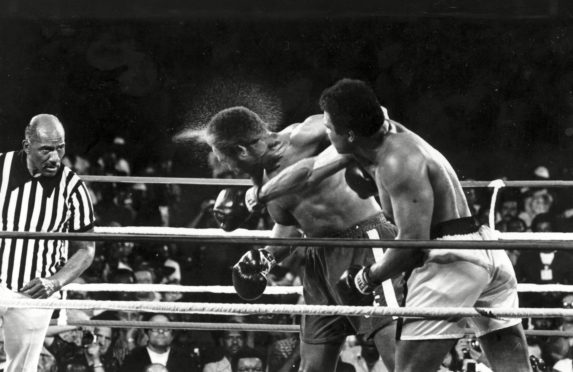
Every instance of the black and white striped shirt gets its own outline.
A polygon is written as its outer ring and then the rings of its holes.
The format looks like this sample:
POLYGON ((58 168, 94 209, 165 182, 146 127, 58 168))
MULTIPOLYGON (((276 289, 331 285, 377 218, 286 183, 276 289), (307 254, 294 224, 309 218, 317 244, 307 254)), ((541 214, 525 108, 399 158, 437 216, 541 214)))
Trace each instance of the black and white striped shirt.
MULTIPOLYGON (((25 152, 21 150, 0 154, 0 231, 52 232, 80 232, 90 230, 94 223, 93 206, 84 182, 70 169, 62 165, 54 177, 32 177, 27 169, 25 152)), ((0 239, 0 285, 16 291, 33 278, 51 276, 66 262, 68 254, 68 240, 0 239)))

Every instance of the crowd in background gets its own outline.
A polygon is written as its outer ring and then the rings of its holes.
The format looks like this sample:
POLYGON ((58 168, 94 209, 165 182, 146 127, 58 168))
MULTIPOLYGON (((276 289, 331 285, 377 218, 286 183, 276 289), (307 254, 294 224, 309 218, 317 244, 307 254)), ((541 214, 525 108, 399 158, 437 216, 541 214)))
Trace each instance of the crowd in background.
MULTIPOLYGON (((39 371, 55 372, 88 371, 95 364, 101 364, 106 371, 204 371, 296 371, 300 362, 298 333, 284 332, 208 331, 156 328, 125 328, 53 326, 47 334, 39 371), (168 360, 164 359, 166 350, 170 350, 168 360)), ((231 285, 231 267, 250 246, 203 245, 198 243, 97 242, 96 256, 92 265, 76 282, 81 283, 121 283, 203 285, 231 285)), ((182 219, 178 204, 183 196, 178 185, 89 182, 88 186, 94 203, 97 225, 115 227, 128 226, 171 226, 197 228, 217 228, 211 212, 216 192, 198 203, 195 209, 188 211, 186 222, 181 224, 173 223, 182 219)), ((537 187, 533 188, 504 188, 499 193, 496 206, 496 229, 502 232, 573 232, 573 203, 566 188, 537 187)), ((573 284, 573 255, 565 251, 515 251, 508 251, 520 283, 547 283, 573 284)), ((189 322, 298 324, 301 319, 288 315, 239 316, 151 314, 141 312, 91 311, 71 310, 67 315, 70 320, 108 320, 168 322, 177 321, 189 322)), ((139 173, 133 173, 133 164, 123 138, 117 136, 108 149, 94 160, 72 155, 66 158, 67 165, 82 174, 137 176, 170 176, 168 164, 147 164, 138 166, 139 173)), ((573 338, 561 337, 529 336, 528 340, 532 360, 540 371, 572 371, 573 338)), ((236 295, 222 294, 158 293, 148 292, 69 292, 69 299, 146 301, 242 302, 236 295)), ((340 371, 386 371, 371 340, 349 337, 341 354, 340 371)), ((443 363, 442 371, 466 371, 467 360, 476 360, 479 372, 488 370, 476 338, 469 336, 459 341, 443 363)), ((288 260, 275 268, 269 277, 270 285, 300 285, 303 259, 298 249, 288 260)), ((533 293, 521 292, 521 307, 573 307, 573 294, 555 292, 549 293, 533 293)), ((466 195, 475 217, 480 223, 489 223, 491 190, 486 188, 465 188, 466 195)), ((573 331, 573 318, 533 318, 522 320, 526 329, 573 331)), ((246 221, 243 228, 270 230, 272 223, 264 212, 246 221)), ((258 303, 303 303, 298 294, 275 296, 264 295, 258 303)), ((211 155, 209 161, 213 177, 225 178, 234 177, 211 155)), ((549 180, 553 178, 548 168, 541 165, 533 168, 529 180, 549 180)))

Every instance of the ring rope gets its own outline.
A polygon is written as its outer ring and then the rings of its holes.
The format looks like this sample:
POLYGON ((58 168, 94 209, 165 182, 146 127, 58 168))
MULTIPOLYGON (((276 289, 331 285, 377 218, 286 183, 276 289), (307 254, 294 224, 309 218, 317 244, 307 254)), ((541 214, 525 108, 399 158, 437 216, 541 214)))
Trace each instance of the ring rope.
POLYGON ((501 240, 475 241, 453 240, 364 240, 321 238, 283 238, 249 237, 232 235, 206 236, 202 234, 188 235, 144 234, 135 234, 85 233, 30 232, 14 231, 0 231, 0 239, 35 239, 89 241, 162 241, 167 243, 180 242, 197 242, 203 244, 220 244, 298 246, 312 246, 365 248, 382 246, 387 248, 424 249, 505 249, 538 250, 542 249, 561 250, 573 250, 573 239, 563 240, 501 240))
MULTIPOLYGON (((237 294, 233 286, 188 286, 169 284, 124 284, 102 283, 94 283, 86 284, 72 283, 67 285, 62 289, 63 291, 86 292, 143 292, 200 293, 237 294)), ((302 294, 302 286, 267 286, 264 293, 270 295, 297 294, 302 294)))
MULTIPOLYGON (((177 329, 200 330, 223 331, 244 331, 267 332, 282 332, 297 333, 301 330, 299 325, 244 323, 224 323, 202 322, 161 322, 139 321, 117 320, 87 320, 83 321, 75 320, 69 322, 65 325, 82 327, 99 326, 114 328, 140 328, 144 329, 151 328, 177 329)), ((50 325, 56 325, 53 321, 50 325)))
MULTIPOLYGON (((226 232, 221 229, 215 228, 188 228, 170 227, 148 226, 103 227, 97 226, 93 230, 98 233, 113 233, 117 234, 132 233, 146 235, 158 234, 173 235, 194 236, 199 235, 203 236, 228 237, 258 237, 267 238, 271 237, 272 230, 250 230, 241 228, 230 232, 226 232)), ((495 233, 499 240, 573 240, 573 233, 549 232, 501 232, 496 230, 495 233)))
MULTIPOLYGON (((104 182, 127 183, 164 184, 202 185, 213 186, 252 186, 252 181, 248 179, 227 179, 205 178, 158 177, 144 177, 122 176, 86 175, 79 175, 85 182, 104 182)), ((573 181, 559 180, 517 180, 513 181, 503 181, 507 187, 540 187, 544 186, 561 187, 568 187, 573 186, 573 181)), ((471 181, 461 181, 462 187, 470 188, 481 187, 494 187, 491 181, 471 181)))
MULTIPOLYGON (((156 292, 183 293, 205 293, 228 294, 237 294, 233 286, 189 286, 169 284, 124 284, 102 283, 93 283, 87 284, 71 283, 62 288, 62 291, 81 292, 156 292)), ((547 292, 573 293, 573 285, 555 284, 547 284, 519 283, 517 286, 518 292, 540 293, 547 292)), ((264 292, 265 295, 277 295, 302 294, 303 286, 267 286, 264 292)))
POLYGON ((321 305, 291 305, 208 303, 155 302, 151 301, 104 301, 80 300, 28 299, 0 299, 0 306, 15 308, 71 309, 88 310, 110 310, 205 314, 279 314, 302 315, 333 315, 356 316, 390 316, 424 318, 477 317, 483 316, 493 318, 562 317, 573 317, 573 309, 527 308, 448 308, 444 307, 424 308, 400 307, 335 306, 321 305))
MULTIPOLYGON (((156 328, 186 330, 236 331, 271 332, 296 333, 300 333, 300 325, 294 324, 272 324, 250 323, 223 323, 201 322, 160 322, 138 321, 119 321, 97 320, 87 320, 85 321, 70 321, 65 325, 80 327, 94 327, 98 326, 114 328, 138 328, 143 329, 156 328)), ((523 330, 526 336, 572 337, 573 337, 573 331, 551 330, 523 330)), ((466 329, 466 335, 472 335, 476 333, 470 329, 466 329)), ((50 325, 56 325, 52 321, 50 325)))

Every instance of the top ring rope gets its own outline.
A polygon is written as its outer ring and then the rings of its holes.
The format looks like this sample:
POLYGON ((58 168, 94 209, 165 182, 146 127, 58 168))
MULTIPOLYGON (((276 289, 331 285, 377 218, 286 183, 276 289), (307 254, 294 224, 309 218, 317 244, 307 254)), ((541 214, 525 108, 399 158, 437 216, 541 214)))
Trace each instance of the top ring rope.
POLYGON ((453 317, 473 317, 510 318, 545 317, 557 318, 566 317, 573 317, 573 309, 553 308, 458 308, 434 307, 423 308, 409 307, 339 306, 318 305, 258 304, 204 303, 157 302, 149 301, 105 301, 83 300, 33 299, 11 299, 1 298, 0 307, 21 308, 65 309, 94 310, 109 310, 155 312, 206 314, 279 314, 302 315, 332 315, 355 316, 394 316, 414 318, 428 318, 441 319, 453 317))
MULTIPOLYGON (((105 182, 128 183, 161 184, 203 185, 212 186, 251 186, 253 181, 246 179, 226 179, 204 178, 188 178, 166 177, 142 177, 120 176, 81 175, 80 176, 83 180, 89 182, 105 182)), ((514 181, 503 181, 506 187, 540 187, 544 186, 561 187, 569 187, 573 186, 573 181, 555 180, 518 180, 514 181)), ((479 187, 496 187, 491 185, 492 181, 461 181, 461 185, 466 188, 479 187)))

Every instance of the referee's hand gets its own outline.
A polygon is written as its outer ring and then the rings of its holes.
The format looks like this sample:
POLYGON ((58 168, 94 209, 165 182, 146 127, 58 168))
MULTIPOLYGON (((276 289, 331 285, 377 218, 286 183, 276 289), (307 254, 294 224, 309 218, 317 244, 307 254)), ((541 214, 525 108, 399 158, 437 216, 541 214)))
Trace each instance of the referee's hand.
POLYGON ((60 286, 58 280, 46 278, 35 278, 22 287, 20 291, 23 294, 30 296, 31 298, 44 299, 50 297, 54 293, 60 289, 60 286))

